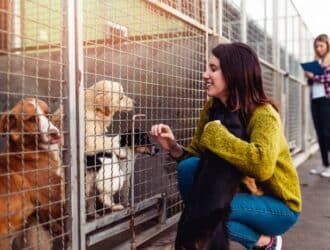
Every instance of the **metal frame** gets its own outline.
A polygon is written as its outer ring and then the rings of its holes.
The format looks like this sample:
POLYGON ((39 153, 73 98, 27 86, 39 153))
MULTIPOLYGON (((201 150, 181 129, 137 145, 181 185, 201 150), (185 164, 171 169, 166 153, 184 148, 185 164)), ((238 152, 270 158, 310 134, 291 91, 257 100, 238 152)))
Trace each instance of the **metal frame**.
POLYGON ((84 74, 81 72, 84 72, 83 55, 83 43, 84 39, 83 34, 83 0, 75 0, 75 6, 76 10, 75 21, 76 25, 75 29, 76 33, 76 47, 75 51, 76 65, 76 69, 75 71, 79 79, 79 83, 76 89, 78 105, 77 109, 78 117, 78 130, 79 146, 77 145, 78 152, 77 157, 78 166, 79 173, 78 177, 79 191, 79 205, 77 213, 79 214, 79 220, 80 226, 79 231, 80 235, 79 240, 79 249, 83 250, 86 249, 86 231, 85 194, 84 175, 85 169, 85 146, 84 141, 85 127, 85 123, 83 118, 85 103, 84 96, 84 74))
MULTIPOLYGON (((286 136, 293 139, 289 142, 294 157, 297 153, 310 154, 309 148, 316 140, 316 136, 310 133, 311 125, 309 112, 308 89, 300 72, 290 72, 291 65, 296 65, 303 57, 302 42, 313 39, 307 32, 307 28, 291 0, 284 0, 284 35, 285 39, 284 43, 279 43, 279 4, 277 0, 267 1, 264 6, 265 17, 263 21, 264 28, 252 23, 253 19, 247 11, 247 0, 240 0, 240 6, 230 9, 231 13, 224 13, 224 3, 235 5, 233 0, 186 0, 173 0, 179 8, 174 8, 165 1, 157 0, 139 0, 153 6, 195 30, 198 37, 205 42, 203 51, 198 52, 204 61, 199 64, 204 67, 209 57, 210 47, 215 40, 224 41, 231 39, 233 24, 240 25, 236 35, 243 42, 248 42, 249 29, 254 29, 255 34, 263 32, 259 38, 265 47, 265 52, 259 54, 262 66, 272 74, 272 80, 268 79, 268 84, 272 84, 272 96, 278 100, 285 130, 286 136), (296 94, 299 107, 295 107, 299 114, 293 114, 288 107, 290 94, 295 87, 299 90, 296 94), (182 8, 187 2, 197 6, 203 4, 204 13, 195 19, 188 14, 198 16, 200 9, 195 8, 192 13, 185 13, 182 8), (295 35, 289 34, 290 22, 296 17, 302 27, 292 31, 295 35), (285 46, 285 66, 282 70, 280 66, 281 52, 281 46, 285 46), (226 14, 231 14, 238 18, 228 23, 224 22, 226 14), (294 117, 297 127, 292 135, 290 126, 294 117), (268 8, 272 8, 272 17, 267 19, 266 15, 268 8), (272 34, 267 33, 268 22, 272 22, 272 34), (295 55, 293 46, 297 42, 299 49, 299 54, 295 55), (228 38, 223 35, 224 27, 229 29, 228 38), (264 56, 269 53, 267 46, 271 46, 272 52, 270 56, 264 56), (294 14, 288 13, 289 5, 293 8, 294 14), (303 37, 302 28, 306 29, 303 37)), ((168 211, 167 194, 161 192, 153 194, 136 202, 134 188, 131 189, 131 198, 130 207, 118 212, 105 215, 92 221, 87 221, 86 216, 85 175, 85 121, 84 117, 85 107, 84 72, 88 69, 84 69, 84 47, 90 46, 84 37, 83 10, 84 0, 79 0, 73 1, 63 1, 63 13, 65 13, 63 37, 66 48, 64 73, 67 86, 63 87, 68 96, 68 101, 64 109, 68 117, 64 124, 69 135, 65 138, 65 147, 71 149, 65 153, 64 158, 70 165, 66 170, 67 182, 66 195, 69 200, 67 208, 71 217, 66 226, 67 230, 71 232, 72 249, 84 249, 119 233, 130 230, 132 237, 115 248, 122 249, 135 248, 164 230, 174 225, 180 217, 180 208, 176 209, 174 215, 167 216, 168 211), (158 220, 157 226, 150 228, 138 235, 134 227, 150 220, 158 220), (122 220, 122 223, 114 224, 122 220)), ((21 19, 21 10, 20 1, 11 1, 13 13, 9 26, 8 41, 9 53, 8 57, 10 61, 15 53, 19 54, 23 42, 24 23, 21 19)), ((28 52, 44 48, 32 46, 23 51, 24 57, 29 58, 28 52)), ((140 46, 145 38, 142 33, 141 38, 129 41, 131 45, 136 41, 140 46)), ((198 80, 196 75, 202 70, 196 70, 193 80, 184 75, 182 77, 191 82, 198 80)), ((133 118, 133 130, 137 119, 145 115, 138 115, 133 118)), ((49 43, 47 49, 57 49, 56 45, 49 43)), ((16 95, 24 96, 26 90, 22 82, 23 92, 16 95)), ((166 39, 166 35, 158 37, 163 43, 166 39)), ((160 52, 165 52, 166 56, 176 56, 156 48, 160 52)), ((116 52, 122 53, 120 42, 116 52)), ((150 36, 150 41, 154 42, 157 38, 150 36)), ((158 90, 151 94, 161 96, 158 90)), ((132 180, 132 187, 135 182, 133 173, 132 180)), ((149 54, 145 56, 152 59, 153 55, 149 54)), ((24 66, 22 76, 25 77, 24 66)), ((144 47, 152 46, 146 43, 144 47)), ((179 201, 174 206, 179 207, 179 201)), ((127 56, 134 55, 127 52, 127 56)), ((127 35, 123 40, 129 39, 127 35)), ((35 76, 39 78, 38 71, 35 76)), ((165 64, 169 62, 159 62, 165 64)))
MULTIPOLYGON (((78 125, 77 120, 77 109, 78 107, 77 88, 79 88, 81 81, 79 70, 77 66, 76 53, 76 45, 77 33, 72 31, 76 30, 76 22, 77 10, 75 1, 65 1, 64 7, 66 10, 66 32, 65 36, 67 39, 67 78, 68 88, 69 104, 64 113, 70 114, 70 118, 67 122, 69 123, 69 135, 70 137, 66 143, 70 149, 78 148, 77 140, 78 136, 77 129, 78 125)), ((70 176, 71 184, 67 186, 67 196, 70 197, 71 202, 69 211, 71 212, 72 217, 70 230, 72 233, 71 239, 72 245, 72 249, 79 249, 80 247, 79 223, 80 217, 78 212, 79 210, 79 199, 77 194, 79 193, 78 184, 78 176, 79 176, 77 163, 78 155, 76 150, 72 150, 69 155, 65 155, 66 159, 70 159, 70 167, 67 172, 67 176, 70 176)))

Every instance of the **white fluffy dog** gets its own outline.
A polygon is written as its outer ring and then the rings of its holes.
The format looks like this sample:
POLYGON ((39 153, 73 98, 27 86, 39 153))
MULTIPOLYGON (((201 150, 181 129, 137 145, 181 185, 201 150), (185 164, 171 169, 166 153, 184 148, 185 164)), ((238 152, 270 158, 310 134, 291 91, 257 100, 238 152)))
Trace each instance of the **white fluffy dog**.
POLYGON ((123 209, 128 202, 130 188, 130 184, 133 166, 133 149, 135 158, 139 154, 145 154, 154 155, 160 150, 155 145, 151 143, 147 133, 137 129, 133 131, 129 131, 124 134, 116 136, 116 143, 120 140, 120 144, 118 144, 120 153, 120 158, 118 158, 116 154, 112 154, 112 158, 99 158, 102 163, 100 168, 97 172, 96 177, 96 187, 99 194, 99 199, 105 207, 111 208, 112 211, 117 211, 123 209), (118 192, 120 192, 120 204, 114 204, 114 195, 118 192), (134 146, 133 143, 133 137, 134 139, 134 146))

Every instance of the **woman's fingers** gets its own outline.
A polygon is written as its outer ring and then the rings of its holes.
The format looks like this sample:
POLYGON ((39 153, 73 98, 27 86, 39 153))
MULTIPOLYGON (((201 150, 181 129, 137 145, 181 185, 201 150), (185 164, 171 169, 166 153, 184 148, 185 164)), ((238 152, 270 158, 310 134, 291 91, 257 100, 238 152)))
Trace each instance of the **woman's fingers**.
POLYGON ((161 133, 159 136, 163 138, 171 138, 171 136, 172 138, 171 133, 161 133))
POLYGON ((156 136, 155 130, 156 132, 156 126, 158 125, 153 125, 151 128, 150 134, 153 136, 156 136))
POLYGON ((158 131, 159 124, 155 124, 157 125, 153 125, 151 129, 151 134, 154 136, 159 136, 158 131))
POLYGON ((163 134, 167 134, 171 133, 171 130, 169 126, 164 124, 155 124, 157 125, 153 125, 151 129, 151 134, 154 136, 161 136, 163 134))
POLYGON ((167 133, 169 130, 170 132, 170 129, 168 125, 163 124, 159 124, 158 127, 158 132, 157 130, 158 134, 167 133))

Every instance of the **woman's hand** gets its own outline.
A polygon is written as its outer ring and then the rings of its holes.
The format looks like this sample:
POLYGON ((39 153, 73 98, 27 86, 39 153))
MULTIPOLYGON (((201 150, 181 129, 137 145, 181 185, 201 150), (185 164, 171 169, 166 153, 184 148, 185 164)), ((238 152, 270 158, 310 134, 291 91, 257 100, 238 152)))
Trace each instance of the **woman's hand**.
POLYGON ((150 133, 154 140, 156 140, 161 147, 165 150, 169 152, 174 158, 176 158, 180 157, 183 153, 181 146, 177 144, 176 140, 173 133, 171 129, 168 125, 162 124, 157 124, 152 126, 150 133))
POLYGON ((305 70, 304 74, 306 78, 311 79, 314 77, 314 74, 310 72, 306 71, 305 70))

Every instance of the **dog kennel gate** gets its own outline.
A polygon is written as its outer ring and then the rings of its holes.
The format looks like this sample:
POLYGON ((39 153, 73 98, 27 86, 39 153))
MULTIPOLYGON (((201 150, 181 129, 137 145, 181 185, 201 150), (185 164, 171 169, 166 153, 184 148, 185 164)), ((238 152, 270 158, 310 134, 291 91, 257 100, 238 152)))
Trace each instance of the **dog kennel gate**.
MULTIPOLYGON (((77 32, 76 42, 77 68, 82 72, 77 103, 79 110, 79 162, 80 248, 91 247, 98 247, 97 243, 106 239, 111 248, 125 249, 134 248, 161 231, 175 224, 182 206, 176 185, 175 162, 162 152, 152 157, 143 155, 133 160, 135 171, 132 176, 131 188, 135 194, 128 206, 121 211, 111 212, 108 208, 95 206, 93 211, 86 210, 87 202, 97 203, 98 195, 96 191, 90 196, 86 197, 86 185, 88 185, 85 173, 94 167, 86 170, 86 137, 88 133, 86 123, 92 123, 97 126, 97 117, 91 119, 86 116, 86 92, 98 82, 104 80, 121 83, 125 94, 135 101, 135 112, 124 112, 129 109, 124 104, 111 120, 107 135, 111 137, 125 134, 131 128, 133 114, 143 114, 146 118, 140 117, 135 123, 135 128, 148 133, 153 123, 162 122, 171 125, 180 143, 187 144, 192 136, 193 130, 206 97, 202 87, 201 78, 208 55, 208 35, 214 33, 217 27, 210 28, 207 21, 210 17, 204 13, 216 13, 207 11, 208 1, 156 1, 152 0, 134 1, 77 1, 76 12, 77 18, 76 22, 77 32)), ((103 151, 110 150, 104 144, 103 151)))

